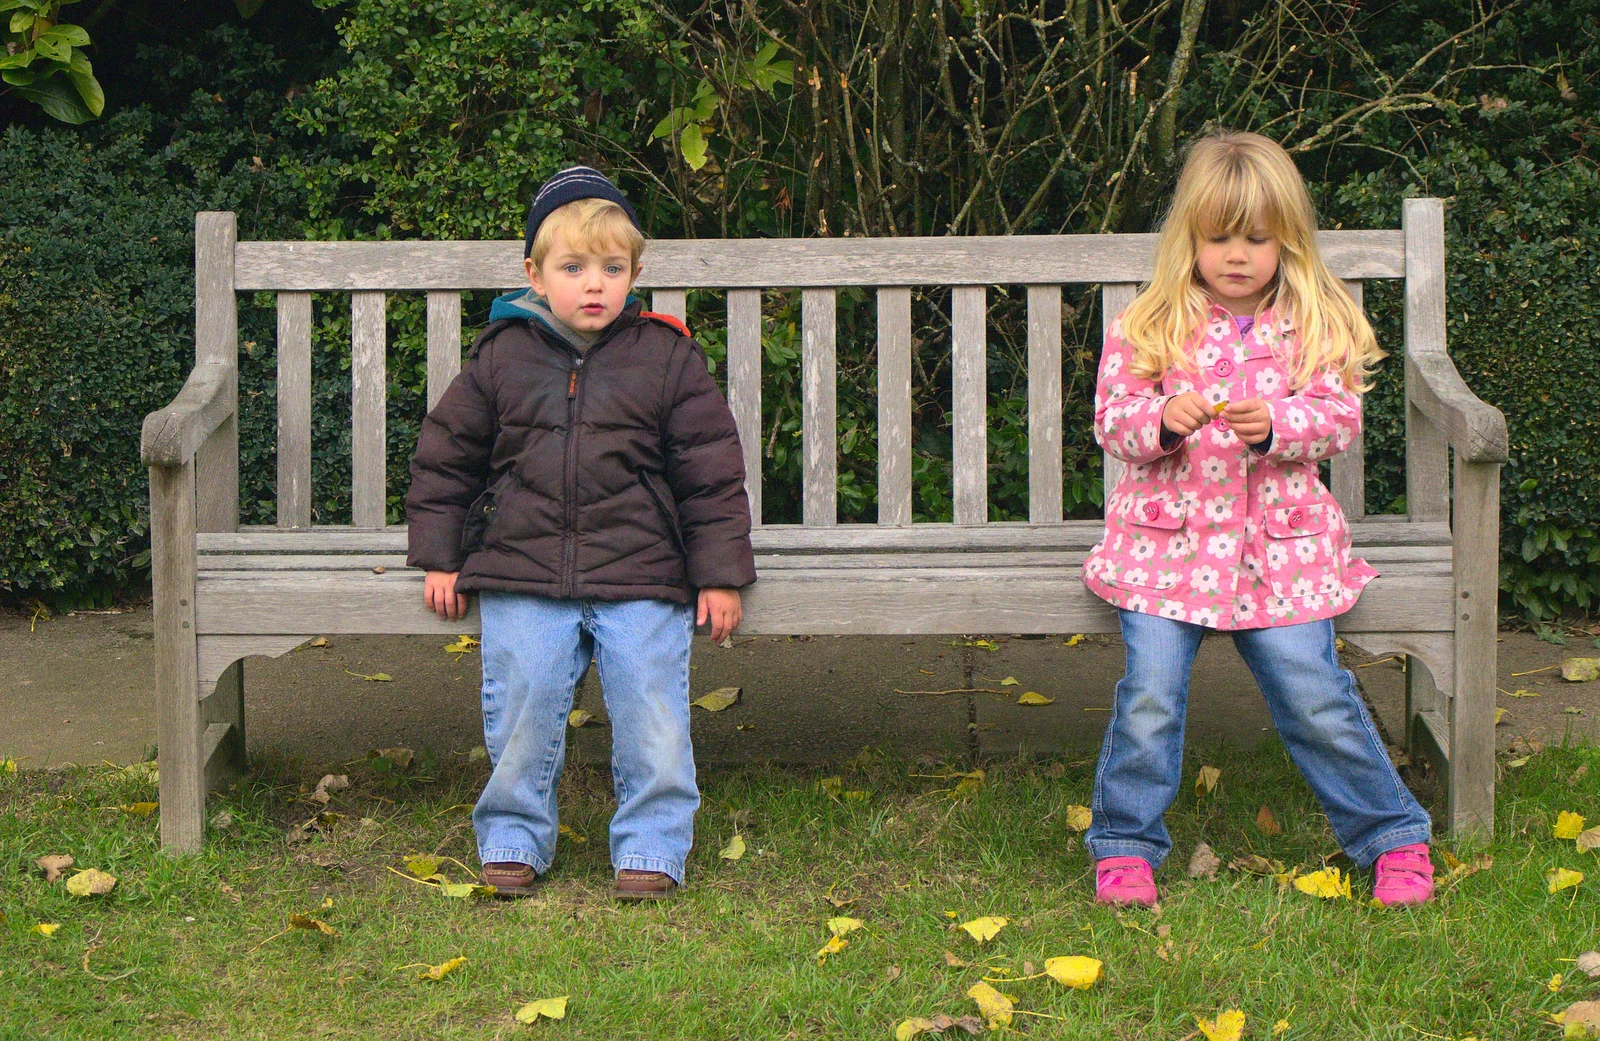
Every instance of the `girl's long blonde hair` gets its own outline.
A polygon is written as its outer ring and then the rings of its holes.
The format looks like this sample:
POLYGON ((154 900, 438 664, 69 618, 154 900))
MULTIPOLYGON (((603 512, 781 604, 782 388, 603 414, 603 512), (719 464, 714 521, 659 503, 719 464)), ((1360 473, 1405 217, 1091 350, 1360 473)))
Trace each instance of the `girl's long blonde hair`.
POLYGON ((1286 358, 1294 388, 1304 386, 1319 369, 1331 366, 1340 372, 1347 387, 1365 392, 1373 368, 1383 356, 1364 313, 1324 264, 1316 244, 1316 213, 1303 181, 1289 155, 1274 141, 1253 133, 1223 132, 1200 139, 1192 146, 1162 228, 1153 277, 1122 316, 1123 336, 1133 349, 1130 371, 1145 378, 1159 378, 1171 368, 1193 365, 1186 348, 1209 319, 1211 303, 1196 267, 1197 245, 1203 236, 1265 231, 1280 243, 1278 271, 1260 307, 1272 306, 1280 317, 1290 318, 1300 346, 1297 354, 1286 358))

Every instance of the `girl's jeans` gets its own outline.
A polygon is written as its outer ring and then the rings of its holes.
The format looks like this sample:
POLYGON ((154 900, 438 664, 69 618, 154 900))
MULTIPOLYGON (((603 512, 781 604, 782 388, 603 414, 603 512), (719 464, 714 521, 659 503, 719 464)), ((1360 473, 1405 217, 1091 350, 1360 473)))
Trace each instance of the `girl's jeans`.
MULTIPOLYGON (((1367 867, 1381 854, 1399 846, 1430 841, 1431 819, 1401 782, 1357 690, 1355 677, 1338 663, 1332 620, 1232 632, 1235 645, 1263 692, 1279 735, 1318 799, 1342 848, 1359 867, 1367 867)), ((1162 818, 1179 788, 1189 674, 1206 627, 1125 610, 1119 611, 1127 658, 1126 675, 1119 682, 1098 765, 1093 795, 1093 820, 1085 840, 1092 857, 1136 856, 1158 867, 1172 849, 1162 818)))
POLYGON ((596 601, 548 599, 529 595, 487 592, 481 594, 483 673, 482 700, 485 741, 493 772, 473 814, 481 862, 523 862, 542 875, 551 866, 558 838, 557 785, 564 761, 568 720, 575 689, 593 658, 598 667, 612 730, 612 770, 618 807, 610 825, 610 849, 613 868, 661 871, 681 883, 693 836, 693 818, 699 803, 689 721, 689 663, 695 608, 660 600, 596 601))

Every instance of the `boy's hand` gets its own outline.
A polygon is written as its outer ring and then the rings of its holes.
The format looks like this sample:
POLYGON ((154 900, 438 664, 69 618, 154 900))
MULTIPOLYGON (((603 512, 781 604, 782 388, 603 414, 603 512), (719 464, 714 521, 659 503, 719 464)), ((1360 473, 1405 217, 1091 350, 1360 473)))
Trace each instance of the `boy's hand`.
POLYGON ((1172 396, 1164 407, 1162 419, 1165 428, 1179 435, 1186 437, 1210 423, 1215 417, 1215 413, 1204 397, 1193 391, 1172 396))
POLYGON ((455 585, 459 572, 427 571, 425 579, 425 603, 428 609, 438 614, 442 620, 457 620, 464 616, 468 609, 469 598, 467 594, 456 594, 455 585))
POLYGON ((741 595, 737 589, 721 588, 706 588, 699 591, 696 625, 705 625, 709 620, 711 627, 710 636, 714 643, 724 640, 736 630, 742 619, 741 595))
POLYGON ((1263 400, 1252 398, 1242 401, 1230 403, 1222 415, 1238 438, 1248 445, 1255 445, 1265 440, 1271 431, 1271 414, 1263 400))

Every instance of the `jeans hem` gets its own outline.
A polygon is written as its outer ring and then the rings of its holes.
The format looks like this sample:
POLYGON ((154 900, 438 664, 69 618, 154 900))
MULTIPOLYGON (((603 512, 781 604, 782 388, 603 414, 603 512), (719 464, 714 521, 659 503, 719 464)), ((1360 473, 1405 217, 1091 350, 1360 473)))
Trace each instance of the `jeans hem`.
POLYGON ((1086 841, 1085 846, 1095 861, 1121 856, 1133 856, 1144 860, 1150 864, 1153 870, 1160 868, 1170 852, 1147 843, 1134 841, 1097 839, 1092 841, 1086 841))
POLYGON ((662 872, 671 877, 675 883, 682 885, 685 873, 685 863, 681 860, 674 861, 656 857, 630 854, 618 857, 613 862, 614 870, 619 872, 624 869, 633 870, 662 872))
POLYGON ((508 848, 480 848, 479 859, 482 864, 505 862, 521 863, 532 867, 537 875, 543 875, 550 869, 551 863, 533 852, 524 849, 508 848))
POLYGON ((1356 849, 1347 849, 1346 852, 1357 867, 1364 869, 1372 866, 1381 854, 1393 849, 1417 843, 1431 844, 1431 822, 1420 824, 1410 824, 1391 829, 1368 841, 1356 849))

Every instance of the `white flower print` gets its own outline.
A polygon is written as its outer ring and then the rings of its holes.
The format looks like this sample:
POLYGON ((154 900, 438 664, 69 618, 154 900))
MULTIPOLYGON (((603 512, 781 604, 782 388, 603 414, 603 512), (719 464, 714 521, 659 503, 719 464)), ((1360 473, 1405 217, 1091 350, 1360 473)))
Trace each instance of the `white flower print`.
POLYGON ((1220 483, 1228 478, 1229 466, 1228 461, 1221 457, 1213 456, 1203 460, 1200 465, 1201 473, 1204 480, 1213 483, 1220 483))
POLYGON ((1140 535, 1132 544, 1130 555, 1134 560, 1142 562, 1150 559, 1155 555, 1156 547, 1153 539, 1140 535))
POLYGON ((1263 504, 1268 505, 1281 501, 1281 495, 1278 483, 1275 479, 1267 478, 1262 481, 1260 487, 1260 496, 1263 504))
POLYGON ((1249 621, 1255 616, 1256 606, 1254 599, 1247 595, 1241 595, 1235 598, 1234 609, 1234 616, 1241 621, 1249 621))
POLYGON ((1282 459, 1288 461, 1297 460, 1301 458, 1304 450, 1302 445, 1297 442, 1291 442, 1284 446, 1280 453, 1282 459))
POLYGON ((1220 575, 1218 571, 1209 565, 1201 565, 1192 572, 1190 583, 1198 592, 1210 594, 1216 591, 1219 585, 1220 575))
POLYGON ((1295 541, 1295 553, 1298 560, 1303 564, 1307 564, 1316 559, 1318 549, 1317 540, 1310 538, 1302 538, 1295 541))
POLYGON ((1126 605, 1126 609, 1137 613, 1145 613, 1149 605, 1148 599, 1141 595, 1136 594, 1128 598, 1126 605))
POLYGON ((1308 425, 1308 419, 1306 411, 1294 405, 1285 410, 1284 419, 1289 428, 1296 433, 1304 431, 1308 425))
POLYGON ((1226 429, 1214 424, 1208 428, 1210 440, 1213 446, 1224 447, 1234 443, 1236 437, 1230 428, 1226 429))
POLYGON ((1112 339, 1121 340, 1124 338, 1123 331, 1119 315, 1113 322, 1108 332, 1108 337, 1112 339))
POLYGON ((1202 396, 1213 409, 1218 405, 1230 399, 1226 385, 1221 383, 1213 383, 1202 392, 1202 396))
POLYGON ((1290 601, 1273 597, 1268 597, 1266 605, 1266 609, 1269 616, 1278 619, 1283 619, 1293 614, 1294 609, 1290 601))
POLYGON ((1215 343, 1206 343, 1196 353, 1195 361, 1200 368, 1210 368, 1221 358, 1222 352, 1221 347, 1215 343))
POLYGON ((1179 576, 1177 572, 1170 570, 1162 570, 1157 573, 1156 582, 1156 588, 1169 588, 1177 584, 1179 580, 1179 576))
POLYGON ((1295 580, 1292 586, 1292 595, 1297 598, 1307 597, 1313 594, 1315 590, 1314 585, 1310 579, 1302 577, 1295 580))
POLYGON ((1180 560, 1188 556, 1190 552, 1190 545, 1188 537, 1182 532, 1171 537, 1168 542, 1167 557, 1171 560, 1180 560))
POLYGON ((1230 559, 1239 544, 1239 540, 1229 533, 1224 532, 1213 536, 1207 542, 1207 553, 1215 558, 1230 559))
POLYGON ((1207 500, 1204 505, 1204 514, 1207 519, 1215 523, 1225 522, 1233 517, 1233 505, 1228 497, 1218 496, 1207 500))
POLYGON ((1146 423, 1143 428, 1143 439, 1145 446, 1149 449, 1154 449, 1159 446, 1160 438, 1160 426, 1156 423, 1146 423))
POLYGON ((1138 463, 1129 465, 1127 472, 1132 480, 1143 481, 1149 479, 1151 467, 1149 463, 1138 463))
POLYGON ((1311 441, 1308 451, 1308 458, 1315 460, 1320 459, 1328 454, 1330 445, 1330 439, 1326 437, 1311 441))
POLYGON ((1263 397, 1275 394, 1282 382, 1280 374, 1275 368, 1267 367, 1255 374, 1255 384, 1257 393, 1263 397))
POLYGON ((1280 568, 1288 564, 1288 553, 1282 543, 1277 541, 1272 541, 1267 544, 1266 550, 1267 566, 1272 569, 1280 568))
POLYGON ((1130 454, 1135 454, 1138 450, 1138 436, 1135 431, 1130 430, 1125 433, 1123 440, 1124 450, 1130 454))
POLYGON ((1321 577, 1319 583, 1319 592, 1330 595, 1338 591, 1340 584, 1340 578, 1336 571, 1330 570, 1324 572, 1321 577))
POLYGON ((1249 351, 1243 340, 1235 344, 1232 350, 1233 361, 1237 364, 1242 364, 1249 359, 1249 351))
POLYGON ((1229 335, 1229 327, 1230 323, 1227 319, 1220 317, 1213 317, 1206 330, 1206 335, 1213 340, 1226 339, 1229 335))
POLYGON ((1298 500, 1305 496, 1307 488, 1307 479, 1305 473, 1297 470, 1288 474, 1285 479, 1286 494, 1289 499, 1298 500))
POLYGON ((1210 607, 1202 607, 1191 612, 1189 618, 1191 623, 1213 628, 1217 625, 1219 618, 1217 611, 1210 607))
POLYGON ((1147 572, 1141 568, 1131 568, 1123 573, 1123 582, 1126 584, 1140 586, 1147 585, 1149 577, 1147 572))
POLYGON ((1182 602, 1171 600, 1163 600, 1162 605, 1158 613, 1160 617, 1175 620, 1183 620, 1186 613, 1182 602))
POLYGON ((1262 574, 1262 569, 1260 559, 1249 553, 1245 553, 1241 559, 1241 564, 1247 573, 1258 580, 1262 574))
POLYGON ((1124 355, 1119 351, 1114 351, 1106 354, 1102 362, 1102 372, 1105 377, 1115 377, 1121 373, 1124 363, 1124 355))
POLYGON ((1306 598, 1305 607, 1310 611, 1318 611, 1326 604, 1326 598, 1321 595, 1313 595, 1306 598))
POLYGON ((1335 442, 1338 451, 1342 452, 1348 449, 1353 441, 1354 434, 1348 427, 1340 426, 1335 433, 1335 442))
POLYGON ((1182 484, 1188 481, 1191 475, 1193 469, 1192 464, 1186 457, 1174 473, 1173 478, 1177 483, 1182 484))

